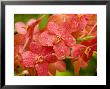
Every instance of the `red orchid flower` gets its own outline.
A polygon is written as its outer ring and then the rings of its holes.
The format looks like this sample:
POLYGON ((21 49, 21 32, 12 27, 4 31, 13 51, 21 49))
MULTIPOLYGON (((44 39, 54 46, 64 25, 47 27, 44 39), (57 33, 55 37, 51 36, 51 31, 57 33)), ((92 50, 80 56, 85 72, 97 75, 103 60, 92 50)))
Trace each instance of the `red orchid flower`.
POLYGON ((76 42, 75 38, 73 37, 67 29, 65 29, 64 25, 61 24, 63 24, 67 21, 63 20, 65 21, 60 21, 63 23, 60 23, 60 25, 56 23, 57 22, 53 20, 52 22, 50 19, 47 25, 47 28, 40 34, 39 39, 41 40, 39 40, 42 45, 45 46, 53 46, 53 48, 57 57, 60 59, 64 59, 65 57, 69 56, 70 51, 69 47, 72 47, 76 42))
POLYGON ((42 46, 35 42, 32 42, 30 45, 30 50, 28 51, 26 51, 21 54, 22 55, 22 59, 24 67, 29 68, 35 68, 37 72, 37 74, 40 76, 44 76, 42 75, 47 76, 48 74, 48 64, 51 63, 56 62, 57 61, 57 57, 55 55, 52 47, 42 46))
POLYGON ((72 47, 71 55, 73 59, 72 58, 72 62, 74 67, 75 75, 78 75, 79 73, 80 67, 84 68, 88 66, 88 63, 91 58, 93 54, 93 52, 97 50, 97 37, 96 37, 92 38, 92 39, 81 42, 79 45, 76 45, 72 47))
POLYGON ((21 55, 23 52, 24 51, 29 48, 27 47, 29 46, 31 41, 34 40, 32 41, 37 41, 36 36, 38 36, 40 33, 38 29, 38 23, 41 21, 42 17, 40 18, 36 19, 38 20, 34 19, 30 19, 25 25, 23 22, 18 22, 15 24, 15 28, 17 32, 18 33, 14 35, 14 54, 15 64, 16 66, 14 67, 18 66, 22 66, 21 59, 22 61, 21 55))

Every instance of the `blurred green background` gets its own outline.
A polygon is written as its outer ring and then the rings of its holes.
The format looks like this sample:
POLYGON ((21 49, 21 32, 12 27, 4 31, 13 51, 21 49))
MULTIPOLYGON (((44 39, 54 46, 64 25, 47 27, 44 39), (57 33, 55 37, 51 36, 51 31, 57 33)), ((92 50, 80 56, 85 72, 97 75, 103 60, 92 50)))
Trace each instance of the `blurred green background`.
MULTIPOLYGON (((79 76, 96 76, 97 74, 96 70, 97 66, 97 55, 98 54, 94 53, 92 58, 91 59, 88 64, 88 67, 84 69, 82 68, 80 69, 79 76)), ((18 22, 22 22, 26 23, 29 19, 35 18, 36 19, 43 15, 45 14, 42 14, 15 14, 14 17, 14 23, 18 22)), ((66 59, 65 62, 66 62, 67 70, 64 72, 58 72, 57 70, 56 75, 57 76, 73 76, 74 74, 74 70, 71 64, 70 59, 66 59)), ((48 21, 48 16, 49 18, 50 14, 46 14, 45 15, 40 23, 39 27, 40 31, 43 27, 44 28, 48 21)))

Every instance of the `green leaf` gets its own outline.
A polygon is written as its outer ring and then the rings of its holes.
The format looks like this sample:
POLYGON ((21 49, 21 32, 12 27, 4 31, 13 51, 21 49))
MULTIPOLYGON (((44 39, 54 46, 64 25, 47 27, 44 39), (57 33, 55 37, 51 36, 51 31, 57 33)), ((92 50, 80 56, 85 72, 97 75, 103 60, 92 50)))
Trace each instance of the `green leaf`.
POLYGON ((79 43, 83 41, 88 40, 93 38, 93 36, 88 36, 81 38, 77 38, 77 43, 79 43))
POLYGON ((90 60, 88 64, 88 67, 86 68, 81 68, 80 71, 79 75, 84 76, 95 76, 96 74, 97 62, 97 55, 98 54, 94 53, 92 58, 90 60))
POLYGON ((62 72, 56 71, 56 76, 73 76, 73 73, 68 71, 62 72))
POLYGON ((44 15, 44 16, 40 23, 39 24, 39 30, 43 29, 47 24, 48 23, 48 19, 49 15, 48 14, 44 15))
POLYGON ((71 62, 71 59, 66 59, 64 60, 66 64, 66 70, 73 73, 74 71, 74 69, 71 62))

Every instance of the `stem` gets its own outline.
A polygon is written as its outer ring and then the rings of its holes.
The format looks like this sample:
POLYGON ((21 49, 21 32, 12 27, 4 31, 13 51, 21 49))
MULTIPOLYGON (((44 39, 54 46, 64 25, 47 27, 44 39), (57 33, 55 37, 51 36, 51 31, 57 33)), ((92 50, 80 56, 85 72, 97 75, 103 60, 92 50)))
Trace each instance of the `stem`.
POLYGON ((97 23, 95 23, 95 24, 92 28, 88 34, 89 36, 91 33, 97 25, 97 23))

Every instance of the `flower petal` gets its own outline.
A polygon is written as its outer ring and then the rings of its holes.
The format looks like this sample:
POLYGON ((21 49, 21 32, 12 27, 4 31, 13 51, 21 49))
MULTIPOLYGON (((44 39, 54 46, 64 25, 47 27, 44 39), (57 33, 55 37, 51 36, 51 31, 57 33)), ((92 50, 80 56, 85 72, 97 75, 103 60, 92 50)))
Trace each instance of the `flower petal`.
POLYGON ((92 39, 81 42, 81 44, 87 46, 91 46, 97 43, 97 37, 95 37, 92 39))
POLYGON ((23 52, 22 55, 23 61, 23 65, 26 67, 34 67, 35 63, 35 56, 37 56, 30 51, 25 51, 27 52, 23 52))
POLYGON ((40 34, 39 39, 40 43, 44 46, 53 46, 54 37, 55 36, 50 34, 46 31, 44 31, 44 32, 40 34))
POLYGON ((58 34, 58 32, 59 26, 54 22, 48 22, 47 29, 49 32, 49 33, 54 34, 58 34))
POLYGON ((82 49, 85 48, 83 45, 76 44, 78 45, 74 45, 72 48, 71 55, 73 59, 78 58, 82 53, 82 49))
POLYGON ((63 41, 61 41, 61 42, 53 46, 53 48, 57 57, 58 57, 58 59, 62 60, 63 59, 68 56, 69 56, 70 52, 70 49, 65 45, 63 41))
POLYGON ((54 53, 53 47, 49 46, 43 46, 42 49, 41 55, 46 56, 46 55, 54 53))
POLYGON ((61 61, 56 61, 58 62, 55 62, 56 69, 61 72, 64 72, 66 70, 66 66, 65 62, 61 61))
POLYGON ((55 77, 56 72, 56 68, 55 63, 49 63, 48 69, 49 73, 49 75, 54 75, 55 77))
POLYGON ((79 58, 78 60, 72 63, 73 67, 74 67, 74 71, 75 75, 79 75, 80 68, 81 62, 81 60, 79 58))
POLYGON ((57 58, 55 54, 53 53, 51 54, 47 54, 49 55, 44 56, 46 61, 49 63, 52 63, 57 61, 57 58))
POLYGON ((80 19, 79 26, 80 30, 84 30, 88 22, 88 20, 87 16, 83 15, 80 17, 80 19))
POLYGON ((26 25, 30 26, 37 21, 36 20, 36 19, 33 18, 29 20, 26 25))
POLYGON ((20 34, 26 34, 27 32, 26 25, 22 22, 17 22, 15 25, 15 27, 16 31, 20 34))
POLYGON ((72 47, 76 42, 75 38, 71 35, 69 34, 65 34, 67 35, 64 35, 63 39, 66 45, 70 47, 72 47))
POLYGON ((43 47, 41 46, 39 42, 31 42, 30 45, 29 49, 31 50, 29 51, 33 51, 32 52, 37 54, 41 54, 42 50, 43 47))
POLYGON ((37 71, 38 76, 48 76, 48 63, 42 63, 40 64, 36 64, 35 67, 37 71))
POLYGON ((20 34, 16 34, 15 36, 14 34, 14 45, 20 45, 21 43, 21 45, 25 43, 25 36, 20 34))

